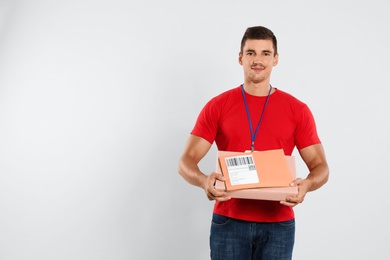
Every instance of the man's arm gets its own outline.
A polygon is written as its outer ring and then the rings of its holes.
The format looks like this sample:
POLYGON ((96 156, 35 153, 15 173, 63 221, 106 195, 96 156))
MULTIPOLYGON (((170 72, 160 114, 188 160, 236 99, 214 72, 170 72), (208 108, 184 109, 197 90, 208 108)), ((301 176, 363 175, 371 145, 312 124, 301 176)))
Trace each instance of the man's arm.
POLYGON ((288 206, 295 206, 300 203, 302 203, 307 192, 316 190, 326 183, 328 181, 329 171, 328 165, 325 157, 325 153, 322 144, 315 144, 302 149, 298 151, 308 168, 310 172, 305 179, 298 178, 292 182, 291 186, 298 186, 298 195, 294 197, 288 197, 285 201, 281 201, 281 204, 288 206))
POLYGON ((198 164, 201 159, 206 155, 212 145, 206 140, 200 137, 193 135, 191 135, 188 140, 184 150, 183 154, 180 159, 179 164, 178 171, 181 176, 188 182, 193 185, 203 188, 209 200, 213 200, 224 201, 230 199, 230 197, 227 197, 226 192, 214 189, 214 185, 216 180, 225 181, 224 177, 220 174, 214 172, 209 175, 207 175, 200 171, 198 164))

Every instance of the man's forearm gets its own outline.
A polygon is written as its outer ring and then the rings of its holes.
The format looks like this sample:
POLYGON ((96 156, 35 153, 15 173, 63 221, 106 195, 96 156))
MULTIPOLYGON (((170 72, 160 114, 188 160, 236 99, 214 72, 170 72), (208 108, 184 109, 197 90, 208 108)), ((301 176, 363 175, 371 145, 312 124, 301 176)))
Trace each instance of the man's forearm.
POLYGON ((322 163, 320 164, 319 164, 312 169, 311 170, 306 179, 310 181, 310 186, 309 191, 313 191, 316 190, 322 186, 328 181, 329 173, 329 169, 327 163, 322 163))
POLYGON ((201 172, 197 164, 192 160, 183 156, 180 160, 179 163, 178 171, 181 176, 189 183, 196 186, 201 187, 203 188, 204 182, 207 177, 204 173, 201 172))

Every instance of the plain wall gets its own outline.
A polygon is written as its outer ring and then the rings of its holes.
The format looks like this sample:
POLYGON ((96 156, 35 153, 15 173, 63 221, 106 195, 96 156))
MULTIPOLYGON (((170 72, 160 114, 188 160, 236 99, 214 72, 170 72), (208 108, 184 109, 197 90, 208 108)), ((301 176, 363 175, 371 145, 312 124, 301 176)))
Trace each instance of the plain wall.
MULTIPOLYGON (((239 44, 246 27, 263 24, 273 30, 279 41, 279 64, 274 69, 271 81, 273 86, 292 94, 309 105, 315 117, 331 170, 330 180, 323 188, 306 196, 305 202, 295 208, 297 225, 294 259, 384 259, 390 239, 388 191, 390 171, 388 165, 389 130, 388 71, 390 66, 389 1, 328 1, 321 3, 310 1, 134 1, 116 0, 20 1, 4 0, 0 2, 0 260, 41 259, 116 259, 209 259, 208 239, 213 202, 208 201, 202 189, 187 184, 177 173, 178 160, 199 112, 210 98, 243 82, 243 73, 238 61, 239 44)), ((206 174, 213 171, 216 151, 214 145, 200 166, 206 174)), ((308 172, 296 152, 298 176, 304 177, 308 172)))

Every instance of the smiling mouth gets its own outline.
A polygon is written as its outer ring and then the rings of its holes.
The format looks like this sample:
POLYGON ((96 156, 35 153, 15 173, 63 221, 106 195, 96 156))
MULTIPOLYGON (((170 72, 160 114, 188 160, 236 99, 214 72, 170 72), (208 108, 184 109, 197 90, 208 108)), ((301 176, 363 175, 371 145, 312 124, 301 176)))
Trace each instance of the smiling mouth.
POLYGON ((252 70, 257 71, 261 71, 265 69, 262 67, 251 67, 252 70))

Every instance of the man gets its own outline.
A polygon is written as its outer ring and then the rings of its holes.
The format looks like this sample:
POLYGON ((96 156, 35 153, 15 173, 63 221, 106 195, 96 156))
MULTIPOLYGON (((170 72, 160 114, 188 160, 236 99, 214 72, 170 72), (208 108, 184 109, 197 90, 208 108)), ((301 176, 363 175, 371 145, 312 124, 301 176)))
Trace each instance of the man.
POLYGON ((317 189, 327 182, 329 171, 322 144, 318 136, 314 119, 307 105, 288 94, 270 85, 270 78, 273 67, 278 63, 277 41, 272 31, 262 26, 249 27, 243 36, 238 60, 244 71, 244 84, 220 94, 209 101, 202 110, 188 140, 179 164, 179 172, 185 180, 192 184, 203 188, 209 200, 215 200, 210 237, 211 258, 227 260, 232 259, 268 259, 277 260, 291 259, 294 244, 295 226, 293 207, 303 202, 306 193, 317 189), (213 188, 216 180, 225 181, 224 177, 214 172, 206 174, 199 169, 198 163, 206 154, 215 141, 218 150, 242 152, 249 150, 262 151, 283 148, 285 155, 291 155, 296 146, 310 173, 304 179, 298 178, 290 184, 298 186, 298 195, 286 198, 283 202, 229 198, 226 192, 213 188))

